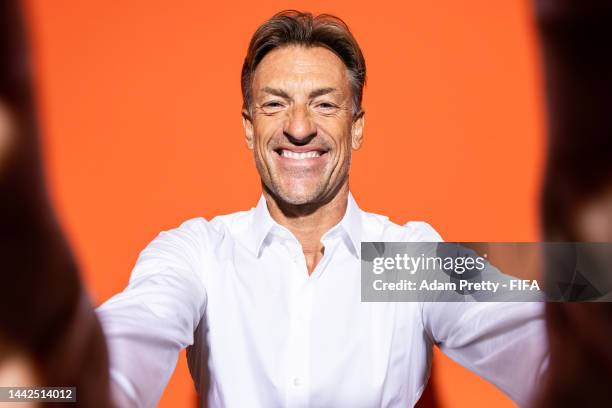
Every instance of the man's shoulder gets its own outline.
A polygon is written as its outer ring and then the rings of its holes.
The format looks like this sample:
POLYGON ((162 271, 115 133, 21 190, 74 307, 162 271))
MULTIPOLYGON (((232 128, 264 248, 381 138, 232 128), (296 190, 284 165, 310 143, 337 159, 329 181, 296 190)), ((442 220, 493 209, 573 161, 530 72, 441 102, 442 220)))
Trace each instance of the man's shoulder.
POLYGON ((218 215, 208 219, 204 217, 196 217, 187 219, 177 226, 169 231, 191 231, 212 230, 213 232, 222 233, 226 229, 233 229, 248 225, 251 218, 253 209, 218 215))
POLYGON ((422 221, 410 221, 402 226, 407 232, 406 233, 410 236, 412 241, 434 242, 438 242, 443 241, 441 236, 428 222, 422 221))
POLYGON ((438 242, 443 241, 442 237, 430 223, 423 221, 410 221, 403 224, 398 224, 390 220, 387 216, 363 211, 362 215, 365 227, 363 240, 397 242, 438 242))
POLYGON ((195 217, 184 221, 177 226, 167 229, 161 231, 152 243, 161 242, 172 243, 176 248, 183 247, 192 246, 196 247, 205 242, 214 242, 219 240, 223 235, 223 231, 216 228, 205 217, 195 217))
POLYGON ((252 209, 215 216, 209 220, 204 217, 198 217, 187 219, 175 227, 161 232, 159 236, 170 236, 187 238, 214 243, 218 243, 231 236, 239 235, 243 231, 247 231, 251 225, 252 213, 252 209))

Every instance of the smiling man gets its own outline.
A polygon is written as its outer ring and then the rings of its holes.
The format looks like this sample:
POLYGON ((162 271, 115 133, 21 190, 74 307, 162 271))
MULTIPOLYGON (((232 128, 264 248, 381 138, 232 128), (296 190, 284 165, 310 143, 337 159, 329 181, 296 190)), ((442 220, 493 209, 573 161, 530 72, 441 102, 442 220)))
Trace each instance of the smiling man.
MULTIPOLYGON (((362 143, 363 115, 361 108, 361 86, 351 90, 353 76, 366 75, 363 60, 357 62, 360 66, 359 72, 349 72, 340 57, 330 48, 287 43, 268 53, 259 63, 253 73, 258 49, 248 56, 243 74, 245 99, 243 115, 247 146, 253 150, 256 166, 261 177, 267 207, 273 219, 293 233, 301 245, 310 274, 323 255, 321 236, 339 222, 346 211, 348 193, 348 175, 352 149, 358 149, 362 143), (350 96, 354 94, 359 96, 354 101, 350 96)), ((268 38, 255 36, 251 48, 258 48, 258 40, 267 45, 268 38)), ((337 25, 329 25, 321 34, 333 35, 337 25)), ((346 46, 351 45, 352 37, 345 37, 346 46)))
POLYGON ((425 222, 396 225, 385 217, 360 210, 349 190, 351 151, 362 145, 364 124, 361 102, 366 70, 362 52, 346 25, 336 17, 288 11, 280 13, 261 25, 251 40, 242 70, 243 120, 247 147, 252 150, 262 184, 262 196, 254 209, 205 220, 201 218, 189 220, 176 229, 161 233, 140 255, 127 287, 97 310, 108 340, 117 399, 127 406, 155 406, 174 369, 180 349, 188 348, 188 363, 197 389, 210 407, 405 407, 416 404, 428 380, 433 344, 437 344, 445 353, 498 386, 519 404, 526 404, 546 360, 542 306, 534 303, 361 303, 360 246, 361 241, 441 241, 440 236, 425 222))

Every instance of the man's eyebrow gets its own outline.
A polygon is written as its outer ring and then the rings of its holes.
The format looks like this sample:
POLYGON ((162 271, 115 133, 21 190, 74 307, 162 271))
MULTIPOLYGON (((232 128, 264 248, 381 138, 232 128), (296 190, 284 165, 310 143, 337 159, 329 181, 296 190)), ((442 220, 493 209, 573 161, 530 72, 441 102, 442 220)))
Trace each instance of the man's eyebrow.
MULTIPOLYGON (((270 94, 287 99, 291 99, 288 93, 281 89, 268 87, 265 87, 261 89, 262 92, 270 94)), ((331 93, 336 92, 338 88, 330 87, 316 89, 310 92, 309 97, 311 99, 331 93)))
POLYGON ((263 92, 287 99, 291 99, 291 98, 286 92, 281 89, 275 88, 265 87, 260 90, 263 92))
POLYGON ((338 88, 329 87, 325 87, 327 88, 321 88, 314 90, 309 94, 309 98, 312 99, 321 96, 331 93, 336 92, 338 88))

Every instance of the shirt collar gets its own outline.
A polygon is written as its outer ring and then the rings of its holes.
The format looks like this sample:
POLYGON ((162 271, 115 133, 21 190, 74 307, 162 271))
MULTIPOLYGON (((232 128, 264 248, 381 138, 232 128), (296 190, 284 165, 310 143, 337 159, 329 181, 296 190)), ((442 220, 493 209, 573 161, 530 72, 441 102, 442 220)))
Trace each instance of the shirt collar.
MULTIPOLYGON (((324 234, 322 240, 330 236, 335 233, 342 233, 347 245, 356 258, 360 258, 361 232, 361 211, 350 192, 348 193, 347 208, 345 214, 339 223, 324 234)), ((263 245, 273 229, 283 230, 288 232, 288 230, 277 223, 270 215, 264 195, 262 194, 252 214, 251 226, 253 250, 258 258, 263 245)))
POLYGON ((272 218, 268 210, 264 195, 262 194, 253 212, 251 222, 251 227, 253 243, 253 249, 257 257, 259 257, 262 245, 273 227, 276 223, 272 218))
POLYGON ((351 193, 349 192, 346 212, 339 224, 339 226, 342 230, 347 241, 349 248, 355 257, 360 258, 362 218, 362 211, 358 206, 351 193))

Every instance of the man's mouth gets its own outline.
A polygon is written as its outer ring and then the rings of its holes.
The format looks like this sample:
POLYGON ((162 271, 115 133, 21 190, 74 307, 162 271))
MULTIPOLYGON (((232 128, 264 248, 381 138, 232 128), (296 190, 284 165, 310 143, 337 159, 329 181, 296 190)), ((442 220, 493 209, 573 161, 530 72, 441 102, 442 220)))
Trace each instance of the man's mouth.
POLYGON ((274 150, 280 156, 284 158, 292 159, 297 160, 303 160, 311 158, 317 158, 325 154, 327 151, 319 150, 297 151, 281 148, 274 150))

